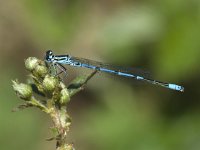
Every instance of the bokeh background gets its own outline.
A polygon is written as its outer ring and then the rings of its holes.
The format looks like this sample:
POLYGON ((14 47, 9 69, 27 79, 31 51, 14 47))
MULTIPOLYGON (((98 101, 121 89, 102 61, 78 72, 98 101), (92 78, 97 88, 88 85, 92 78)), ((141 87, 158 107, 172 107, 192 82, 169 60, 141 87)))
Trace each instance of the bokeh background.
MULTIPOLYGON (((28 109, 12 114, 11 109, 22 102, 16 96, 11 86, 11 80, 18 78, 21 82, 25 82, 28 74, 24 67, 24 59, 30 56, 34 56, 43 59, 46 49, 53 49, 56 54, 69 54, 80 57, 126 66, 138 67, 150 71, 154 78, 163 81, 179 84, 185 86, 185 92, 183 93, 148 84, 111 76, 100 73, 90 80, 85 90, 73 97, 68 107, 72 120, 72 124, 69 137, 69 142, 73 142, 76 149, 86 150, 118 150, 125 149, 130 150, 134 149, 141 150, 200 150, 200 92, 199 88, 200 82, 200 67, 199 63, 200 49, 200 0, 194 0, 100 0, 96 1, 88 0, 20 0, 16 1, 12 0, 6 1, 0 0, 0 7, 0 85, 0 149, 9 150, 24 149, 35 150, 55 150, 55 141, 48 142, 44 139, 52 136, 48 128, 52 125, 48 117, 37 109, 28 109)), ((67 83, 78 75, 90 73, 89 69, 84 69, 67 67, 68 71, 67 83)))

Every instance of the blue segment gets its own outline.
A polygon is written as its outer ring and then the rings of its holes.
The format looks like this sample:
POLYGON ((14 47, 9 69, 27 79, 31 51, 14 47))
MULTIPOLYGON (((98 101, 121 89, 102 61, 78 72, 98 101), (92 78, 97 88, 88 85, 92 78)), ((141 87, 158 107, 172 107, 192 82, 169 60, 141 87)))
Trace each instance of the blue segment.
POLYGON ((138 80, 144 80, 144 77, 138 76, 135 78, 138 80))
POLYGON ((101 68, 98 70, 110 73, 116 73, 116 71, 104 68, 101 68))
POLYGON ((96 69, 96 67, 91 65, 85 64, 83 64, 80 66, 92 69, 96 69))
POLYGON ((184 90, 185 89, 181 86, 174 84, 170 84, 167 86, 171 89, 183 92, 184 90))
POLYGON ((126 73, 120 72, 118 72, 118 75, 129 77, 136 77, 134 75, 126 73))
POLYGON ((170 84, 167 86, 171 89, 177 90, 176 89, 176 85, 174 84, 170 84))

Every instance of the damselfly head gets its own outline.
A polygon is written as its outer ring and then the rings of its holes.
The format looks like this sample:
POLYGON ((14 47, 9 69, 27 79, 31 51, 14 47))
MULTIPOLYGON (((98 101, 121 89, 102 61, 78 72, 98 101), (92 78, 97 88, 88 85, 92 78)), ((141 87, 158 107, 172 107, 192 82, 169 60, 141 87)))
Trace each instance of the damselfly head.
POLYGON ((47 50, 46 53, 45 59, 47 62, 51 62, 54 57, 52 50, 47 50))

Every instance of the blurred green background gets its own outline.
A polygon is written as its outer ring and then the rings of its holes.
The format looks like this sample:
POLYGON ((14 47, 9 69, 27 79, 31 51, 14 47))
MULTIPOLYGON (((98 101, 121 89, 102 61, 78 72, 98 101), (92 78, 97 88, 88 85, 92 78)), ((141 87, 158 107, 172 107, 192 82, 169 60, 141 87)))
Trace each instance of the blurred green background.
MULTIPOLYGON (((68 107, 72 120, 72 124, 69 137, 69 141, 74 143, 75 149, 88 150, 120 150, 124 149, 129 150, 135 149, 140 150, 200 150, 200 92, 199 88, 200 82, 200 68, 199 64, 200 48, 200 0, 194 0, 105 0, 98 1, 86 0, 30 0, 6 1, 0 0, 0 64, 1 72, 0 77, 1 81, 0 92, 0 149, 9 150, 15 149, 26 150, 55 150, 55 141, 48 142, 44 139, 52 136, 48 128, 52 125, 48 117, 36 109, 29 109, 15 113, 11 113, 11 109, 22 102, 16 96, 11 86, 11 80, 16 78, 25 83, 28 73, 24 67, 24 59, 30 56, 34 56, 43 59, 46 49, 53 49, 56 54, 66 54, 126 66, 144 68, 152 73, 154 78, 163 81, 180 84, 186 88, 184 93, 178 92, 160 87, 105 75, 100 73, 90 80, 85 90, 73 97, 68 107)), ((85 69, 67 67, 69 73, 66 84, 75 77, 90 71, 85 69)))

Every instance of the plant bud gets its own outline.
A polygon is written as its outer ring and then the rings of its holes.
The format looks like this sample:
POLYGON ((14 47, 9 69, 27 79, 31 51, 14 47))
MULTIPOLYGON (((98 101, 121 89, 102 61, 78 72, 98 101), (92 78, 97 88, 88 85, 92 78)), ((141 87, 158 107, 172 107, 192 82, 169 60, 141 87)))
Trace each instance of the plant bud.
POLYGON ((53 91, 56 87, 58 84, 58 80, 54 77, 47 75, 46 75, 43 81, 43 85, 45 89, 45 90, 49 91, 53 91))
POLYGON ((60 98, 60 102, 61 104, 65 104, 69 102, 70 100, 70 96, 68 91, 67 88, 65 88, 61 90, 60 94, 61 94, 60 98))
POLYGON ((18 96, 19 97, 22 99, 26 100, 30 100, 30 99, 32 95, 32 90, 31 86, 27 84, 19 83, 16 81, 12 81, 13 85, 12 85, 14 90, 18 96))
POLYGON ((30 57, 26 59, 25 62, 25 66, 27 70, 32 71, 33 71, 38 64, 39 60, 37 58, 33 57, 30 57))
POLYGON ((35 68, 34 74, 36 74, 40 77, 44 77, 48 72, 48 70, 46 66, 41 65, 37 65, 35 68))

